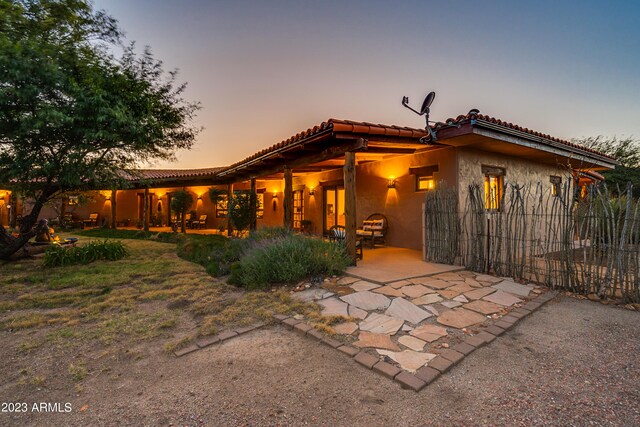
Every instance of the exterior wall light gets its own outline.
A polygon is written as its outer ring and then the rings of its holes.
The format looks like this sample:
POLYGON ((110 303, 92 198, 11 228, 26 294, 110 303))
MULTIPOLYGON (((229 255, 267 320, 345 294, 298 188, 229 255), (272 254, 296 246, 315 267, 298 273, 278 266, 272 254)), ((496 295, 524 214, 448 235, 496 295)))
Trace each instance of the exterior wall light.
POLYGON ((312 196, 315 194, 315 188, 313 187, 309 189, 309 195, 312 196))
POLYGON ((388 179, 387 188, 396 188, 396 179, 394 177, 391 177, 388 179))

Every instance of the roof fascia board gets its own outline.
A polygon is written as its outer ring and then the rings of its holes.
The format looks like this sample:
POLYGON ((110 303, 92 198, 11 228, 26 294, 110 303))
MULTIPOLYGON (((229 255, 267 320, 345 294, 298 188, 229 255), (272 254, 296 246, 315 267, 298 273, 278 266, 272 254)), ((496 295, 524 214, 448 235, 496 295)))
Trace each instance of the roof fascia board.
POLYGON ((603 167, 611 169, 620 164, 617 161, 572 147, 520 131, 510 129, 497 125, 483 121, 473 121, 473 133, 495 139, 526 147, 532 148, 583 162, 590 165, 603 167))

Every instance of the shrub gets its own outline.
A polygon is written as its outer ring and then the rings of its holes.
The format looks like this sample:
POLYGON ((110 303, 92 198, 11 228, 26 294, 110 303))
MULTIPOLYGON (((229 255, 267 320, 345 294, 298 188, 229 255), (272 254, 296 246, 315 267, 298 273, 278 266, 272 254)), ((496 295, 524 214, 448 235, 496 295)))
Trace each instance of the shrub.
POLYGON ((178 242, 177 251, 178 256, 184 259, 204 266, 209 274, 216 276, 223 274, 220 269, 220 265, 228 240, 226 237, 219 235, 189 235, 182 239, 178 242))
POLYGON ((78 231, 74 233, 76 234, 89 237, 100 238, 131 239, 150 240, 154 240, 165 243, 177 243, 183 236, 179 234, 171 232, 155 232, 139 230, 113 229, 93 228, 93 229, 78 231))
POLYGON ((99 260, 107 260, 114 261, 124 258, 128 253, 125 246, 119 241, 103 240, 105 241, 96 241, 90 242, 82 246, 72 247, 65 247, 55 244, 50 247, 45 251, 44 258, 44 266, 49 267, 64 266, 78 264, 87 264, 99 260))
POLYGON ((229 283, 242 286, 251 289, 263 289, 272 284, 283 283, 289 283, 301 280, 309 276, 335 274, 342 272, 350 263, 341 245, 324 241, 320 239, 287 233, 283 235, 272 238, 262 239, 250 238, 246 240, 249 248, 243 251, 243 256, 232 268, 229 283))

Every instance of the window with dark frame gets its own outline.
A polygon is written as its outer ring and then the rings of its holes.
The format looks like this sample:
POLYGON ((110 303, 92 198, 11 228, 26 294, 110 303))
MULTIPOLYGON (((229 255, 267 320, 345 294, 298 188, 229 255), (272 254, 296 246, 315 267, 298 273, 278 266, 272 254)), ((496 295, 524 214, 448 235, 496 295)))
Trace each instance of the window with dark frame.
POLYGON ((428 166, 410 167, 409 169, 409 173, 415 176, 415 192, 423 191, 427 191, 435 189, 436 184, 434 175, 439 169, 438 165, 432 165, 428 166))
POLYGON ((507 171, 503 168, 488 166, 482 166, 482 172, 484 176, 484 185, 485 209, 499 211, 501 208, 501 202, 504 190, 504 177, 507 171))
POLYGON ((552 186, 551 189, 551 193, 553 197, 557 197, 561 195, 562 193, 562 178, 559 176, 550 176, 550 181, 552 186))

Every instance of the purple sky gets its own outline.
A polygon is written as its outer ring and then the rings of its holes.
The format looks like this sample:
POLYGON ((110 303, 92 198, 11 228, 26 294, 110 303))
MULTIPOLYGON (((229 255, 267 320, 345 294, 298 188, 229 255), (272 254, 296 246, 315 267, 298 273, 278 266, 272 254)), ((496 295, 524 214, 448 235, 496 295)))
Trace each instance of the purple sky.
POLYGON ((534 2, 408 1, 387 2, 371 1, 216 1, 100 0, 94 4, 118 19, 129 40, 135 40, 140 48, 149 44, 156 57, 164 61, 168 69, 180 68, 180 80, 190 82, 186 96, 203 104, 196 123, 205 127, 192 151, 178 153, 178 163, 157 163, 156 167, 195 168, 229 164, 332 117, 423 128, 424 120, 400 106, 401 96, 409 96, 413 106, 418 106, 425 94, 434 89, 438 95, 432 107, 432 120, 444 120, 477 107, 481 112, 562 138, 597 135, 640 136, 640 1, 538 1, 534 2))

